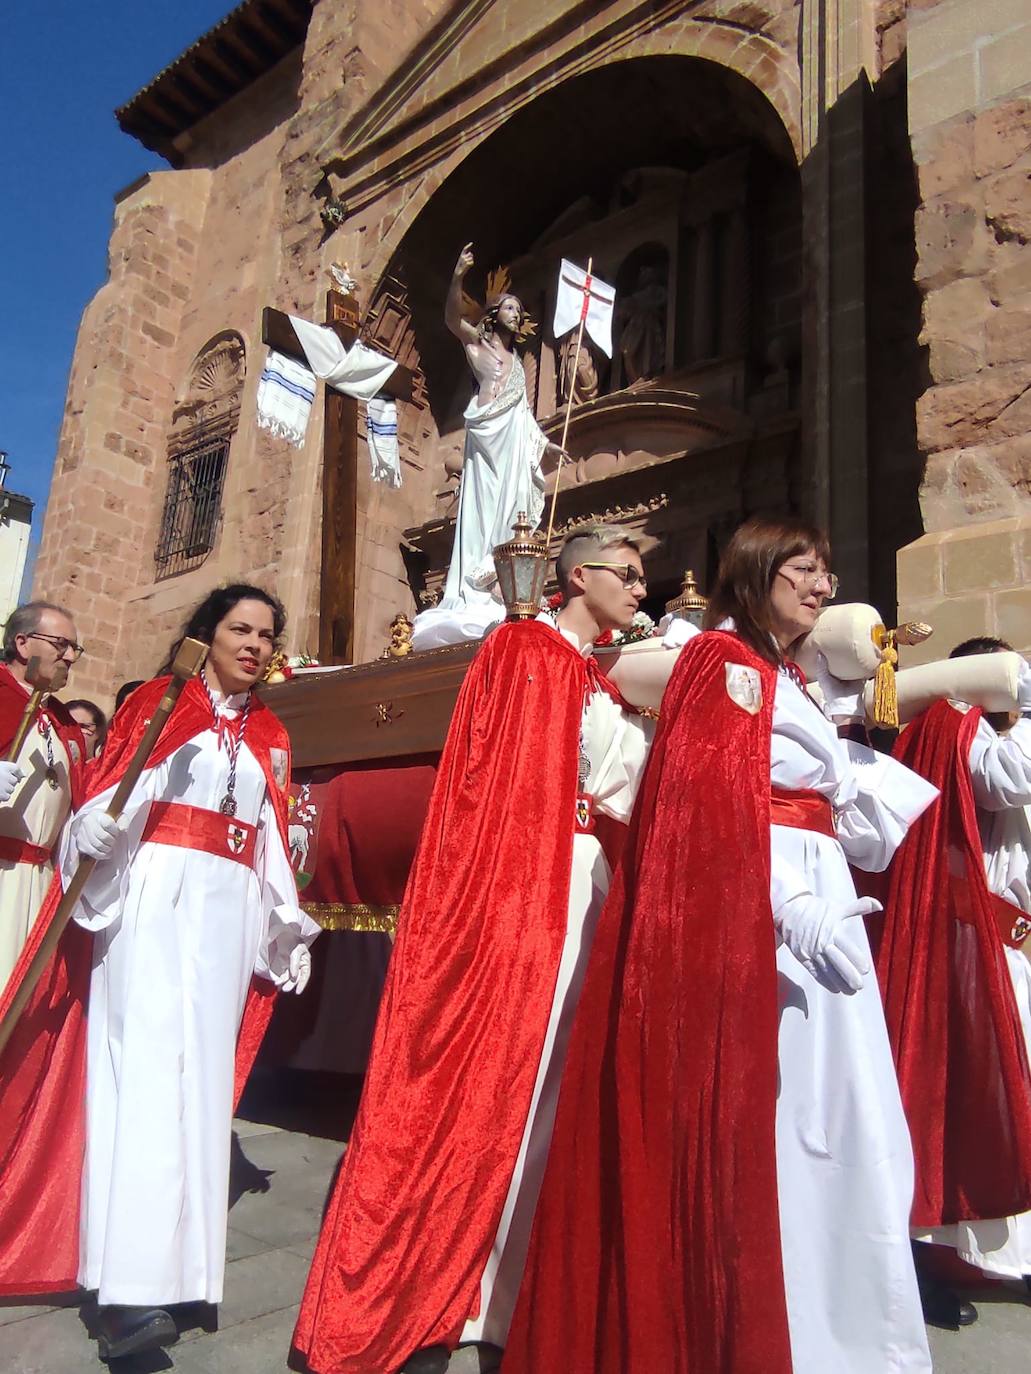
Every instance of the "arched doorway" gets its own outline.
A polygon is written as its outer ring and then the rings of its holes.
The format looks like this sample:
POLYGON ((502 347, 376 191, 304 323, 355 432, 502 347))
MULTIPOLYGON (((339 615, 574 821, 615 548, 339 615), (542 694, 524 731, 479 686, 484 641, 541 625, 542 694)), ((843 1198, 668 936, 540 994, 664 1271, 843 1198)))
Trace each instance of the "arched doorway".
POLYGON ((405 532, 412 587, 425 604, 439 589, 450 554, 462 440, 462 412, 472 389, 461 351, 443 325, 443 304, 454 260, 463 243, 473 241, 478 264, 469 287, 483 299, 487 270, 502 265, 539 326, 524 356, 529 393, 541 426, 556 438, 568 385, 569 360, 550 330, 559 260, 594 261, 596 273, 619 288, 614 357, 591 352, 577 376, 569 446, 575 461, 563 474, 559 502, 559 528, 594 515, 621 522, 645 544, 650 581, 658 597, 674 594, 686 565, 708 578, 722 537, 747 513, 758 508, 792 509, 797 503, 800 426, 798 403, 801 374, 801 191, 794 150, 777 113, 756 88, 733 71, 703 59, 668 56, 631 59, 572 78, 533 101, 471 152, 427 203, 403 237, 369 313, 369 332, 421 371, 426 408, 402 421, 402 440, 417 445, 433 520, 405 532))

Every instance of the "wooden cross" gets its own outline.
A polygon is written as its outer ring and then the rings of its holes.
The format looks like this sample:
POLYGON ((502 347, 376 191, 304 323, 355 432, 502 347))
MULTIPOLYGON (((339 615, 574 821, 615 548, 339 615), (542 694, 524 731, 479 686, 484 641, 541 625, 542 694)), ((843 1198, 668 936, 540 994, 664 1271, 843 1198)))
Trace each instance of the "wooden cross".
MULTIPOLYGON (((358 492, 357 469, 358 402, 327 385, 325 391, 322 546, 319 615, 319 659, 322 664, 353 663, 354 647, 358 492)), ((287 313, 265 306, 262 316, 262 343, 304 364, 306 357, 287 313)), ((345 345, 350 346, 359 336, 358 301, 332 289, 327 292, 325 322, 345 345)), ((412 399, 413 374, 399 365, 382 390, 399 401, 412 399)))

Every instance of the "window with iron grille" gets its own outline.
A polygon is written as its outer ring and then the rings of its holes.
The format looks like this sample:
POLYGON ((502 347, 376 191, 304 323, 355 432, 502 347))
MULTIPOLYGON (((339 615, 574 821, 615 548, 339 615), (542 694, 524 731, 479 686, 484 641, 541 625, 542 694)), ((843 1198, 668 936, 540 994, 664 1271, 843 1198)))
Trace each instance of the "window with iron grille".
POLYGON ((221 510, 223 486, 228 460, 230 435, 224 434, 172 453, 169 458, 168 483, 159 539, 155 555, 158 578, 167 577, 198 567, 214 547, 221 510))

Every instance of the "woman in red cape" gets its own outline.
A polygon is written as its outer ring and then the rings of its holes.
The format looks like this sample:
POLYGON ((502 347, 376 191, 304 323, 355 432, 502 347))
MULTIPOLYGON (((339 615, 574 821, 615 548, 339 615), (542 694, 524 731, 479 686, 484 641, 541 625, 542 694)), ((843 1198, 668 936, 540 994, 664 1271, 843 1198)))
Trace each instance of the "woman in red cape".
POLYGON ((662 717, 621 864, 603 913, 575 1026, 526 1275, 502 1369, 531 1373, 559 1367, 596 1374, 675 1373, 789 1374, 791 1368, 780 1254, 774 1136, 777 1071, 777 985, 769 867, 769 740, 775 670, 732 635, 707 633, 686 646, 663 700, 662 717), (736 664, 760 678, 760 710, 744 709, 728 696, 727 673, 736 664))
MULTIPOLYGON (((143 685, 117 715, 105 751, 88 778, 87 801, 72 821, 63 846, 62 871, 67 878, 82 851, 99 860, 75 914, 0 1059, 0 1294, 44 1293, 82 1286, 99 1289, 101 1355, 110 1358, 175 1339, 175 1324, 159 1304, 220 1298, 232 1108, 267 1022, 274 988, 303 985, 306 949, 317 928, 299 911, 289 865, 284 788, 289 766, 288 740, 279 721, 250 690, 267 663, 284 616, 278 602, 258 589, 240 585, 214 592, 195 612, 186 630, 211 644, 204 675, 188 682, 126 807, 120 828, 104 812, 167 685, 167 677, 143 685)), ((56 881, 0 1006, 4 1013, 58 905, 61 881, 56 881)))
POLYGON ((808 696, 785 652, 814 622, 832 589, 826 538, 797 520, 755 518, 737 530, 724 552, 709 617, 735 631, 706 633, 685 647, 662 702, 661 721, 632 821, 630 839, 602 918, 574 1031, 526 1271, 502 1366, 503 1374, 536 1374, 559 1369, 592 1374, 917 1374, 931 1370, 908 1237, 912 1158, 862 919, 877 903, 856 897, 845 856, 882 868, 909 823, 933 798, 933 790, 890 761, 876 769, 876 795, 865 788, 857 765, 876 767, 870 750, 856 757, 808 696))
MULTIPOLYGON (((887 874, 883 936, 874 948, 887 1021, 916 1158, 916 1185, 912 1215, 913 1233, 934 1240, 933 1230, 957 1223, 1013 1217, 1031 1209, 1031 1075, 1002 936, 1022 914, 989 891, 970 770, 971 748, 983 714, 978 708, 962 709, 943 699, 902 731, 894 755, 940 788, 941 800, 914 827, 887 874)), ((929 1298, 946 1321, 965 1324, 977 1315, 946 1290, 938 1291, 929 1280, 929 1298), (951 1297, 951 1320, 945 1306, 951 1297)))

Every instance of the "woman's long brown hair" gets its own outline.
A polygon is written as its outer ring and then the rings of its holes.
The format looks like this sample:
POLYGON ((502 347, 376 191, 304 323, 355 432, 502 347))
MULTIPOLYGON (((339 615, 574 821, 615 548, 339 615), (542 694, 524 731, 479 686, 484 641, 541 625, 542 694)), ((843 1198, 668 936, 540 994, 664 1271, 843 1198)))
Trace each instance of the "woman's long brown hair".
POLYGON ((786 560, 811 551, 829 567, 830 549, 827 534, 803 520, 788 516, 753 516, 736 530, 721 556, 716 587, 711 597, 705 619, 705 629, 715 628, 726 619, 733 619, 737 634, 762 658, 778 666, 783 662, 783 656, 773 636, 770 597, 774 576, 786 560))

